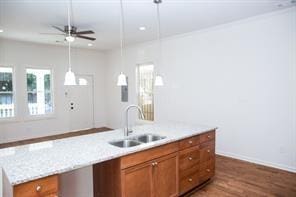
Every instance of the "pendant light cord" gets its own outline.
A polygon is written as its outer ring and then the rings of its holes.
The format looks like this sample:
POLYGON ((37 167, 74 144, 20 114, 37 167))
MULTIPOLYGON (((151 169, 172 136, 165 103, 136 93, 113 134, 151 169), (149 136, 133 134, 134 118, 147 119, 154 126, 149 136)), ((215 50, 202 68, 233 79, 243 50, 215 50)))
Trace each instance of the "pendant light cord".
POLYGON ((157 7, 157 36, 159 44, 161 41, 160 24, 160 9, 159 4, 161 3, 156 3, 157 7))
POLYGON ((155 5, 156 3, 157 9, 157 31, 158 47, 158 67, 159 69, 159 64, 160 66, 162 59, 161 61, 162 56, 162 52, 161 45, 162 45, 161 40, 161 26, 160 22, 161 24, 160 19, 160 3, 163 1, 159 0, 154 0, 155 5))
MULTIPOLYGON (((72 0, 69 0, 68 7, 68 33, 70 37, 71 35, 71 14, 72 0)), ((70 72, 72 67, 71 64, 71 42, 68 42, 68 55, 69 59, 68 60, 69 68, 70 72)))
POLYGON ((120 47, 121 63, 121 70, 123 69, 124 65, 123 49, 124 47, 124 15, 123 4, 122 0, 120 0, 120 47))

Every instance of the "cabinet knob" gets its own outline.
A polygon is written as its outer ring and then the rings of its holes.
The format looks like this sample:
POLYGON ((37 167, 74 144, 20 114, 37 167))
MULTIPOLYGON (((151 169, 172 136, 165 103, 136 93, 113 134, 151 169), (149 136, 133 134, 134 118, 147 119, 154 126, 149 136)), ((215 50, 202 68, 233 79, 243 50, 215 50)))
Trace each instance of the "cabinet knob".
POLYGON ((209 148, 207 151, 209 154, 211 152, 209 148))
POLYGON ((192 144, 193 143, 191 139, 190 141, 187 142, 190 144, 192 144))
POLYGON ((191 161, 193 158, 191 157, 187 158, 191 161))
POLYGON ((212 170, 208 169, 205 171, 209 172, 212 170))
POLYGON ((155 165, 158 165, 158 162, 155 162, 155 165))
POLYGON ((152 165, 152 166, 156 166, 158 163, 157 162, 153 162, 152 165))
POLYGON ((211 136, 209 135, 206 137, 211 138, 211 136))
POLYGON ((40 192, 42 188, 39 184, 36 188, 36 191, 39 192, 40 192))
POLYGON ((188 181, 191 182, 192 182, 192 178, 189 178, 188 181))

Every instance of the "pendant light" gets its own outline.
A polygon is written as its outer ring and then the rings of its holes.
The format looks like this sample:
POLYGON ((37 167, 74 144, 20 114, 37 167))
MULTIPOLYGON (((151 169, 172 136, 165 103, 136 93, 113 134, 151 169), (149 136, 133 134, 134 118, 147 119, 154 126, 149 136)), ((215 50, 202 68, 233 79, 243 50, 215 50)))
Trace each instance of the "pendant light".
MULTIPOLYGON (((124 22, 123 9, 123 5, 122 0, 120 0, 120 31, 120 45, 121 61, 121 69, 125 68, 124 67, 124 56, 123 52, 124 44, 124 22)), ((126 75, 122 72, 118 75, 117 86, 127 86, 127 84, 126 75)))
MULTIPOLYGON (((71 67, 72 69, 71 62, 71 42, 67 40, 68 42, 68 62, 69 66, 68 71, 65 75, 65 78, 64 85, 76 85, 76 79, 75 74, 72 72, 71 67)), ((72 1, 70 0, 68 6, 68 36, 66 37, 72 37, 71 34, 71 13, 72 1)))
MULTIPOLYGON (((160 10, 159 6, 161 2, 162 4, 162 0, 154 0, 155 5, 156 3, 157 11, 157 31, 158 47, 158 60, 157 64, 158 68, 162 62, 162 56, 161 35, 160 30, 161 32, 160 23, 160 10)), ((162 76, 160 75, 156 72, 154 84, 156 86, 162 86, 164 85, 162 76)))

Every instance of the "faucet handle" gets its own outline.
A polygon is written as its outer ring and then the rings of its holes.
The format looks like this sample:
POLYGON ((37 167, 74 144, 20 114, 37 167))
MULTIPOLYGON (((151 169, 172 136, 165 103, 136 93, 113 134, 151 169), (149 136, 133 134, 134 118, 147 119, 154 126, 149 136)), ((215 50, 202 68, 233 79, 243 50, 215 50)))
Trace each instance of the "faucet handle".
POLYGON ((127 132, 130 134, 131 133, 133 133, 133 130, 128 130, 127 132))

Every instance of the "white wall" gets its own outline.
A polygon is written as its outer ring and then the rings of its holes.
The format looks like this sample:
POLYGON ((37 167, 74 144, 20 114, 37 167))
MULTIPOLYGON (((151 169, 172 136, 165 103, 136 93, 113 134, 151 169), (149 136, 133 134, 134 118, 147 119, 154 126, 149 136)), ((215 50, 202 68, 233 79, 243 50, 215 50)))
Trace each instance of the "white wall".
MULTIPOLYGON (((0 39, 0 65, 9 66, 14 66, 16 77, 16 88, 17 92, 16 96, 17 104, 17 121, 0 123, 0 143, 36 137, 38 137, 68 132, 70 127, 68 105, 65 95, 65 87, 63 84, 64 76, 68 66, 68 58, 67 47, 46 45, 36 44, 0 39), (35 121, 28 120, 25 116, 27 107, 25 103, 26 93, 26 87, 25 68, 28 67, 47 68, 52 68, 54 79, 54 91, 55 113, 53 118, 46 119, 35 121)), ((105 103, 104 86, 105 80, 104 75, 106 66, 105 63, 105 54, 94 50, 80 49, 72 49, 72 64, 75 74, 94 75, 94 100, 95 112, 94 116, 95 120, 95 126, 99 127, 105 125, 105 103)))
MULTIPOLYGON (((17 108, 18 116, 16 121, 0 123, 0 143, 31 138, 51 135, 68 132, 70 127, 67 98, 65 96, 65 87, 63 84, 64 77, 68 64, 68 49, 64 47, 36 44, 9 40, 0 40, 0 65, 9 66, 14 66, 16 74, 17 104, 17 108), (49 119, 33 120, 27 120, 25 116, 25 111, 26 107, 25 101, 26 95, 25 91, 26 87, 25 68, 28 66, 42 68, 51 68, 53 71, 54 80, 55 112, 54 117, 49 119)), ((94 79, 94 112, 95 126, 100 127, 105 126, 105 80, 106 58, 105 54, 94 50, 78 49, 72 49, 72 65, 73 69, 76 74, 93 75, 94 79)), ((68 197, 92 196, 93 191, 92 176, 92 166, 66 173, 61 176, 61 191, 63 196, 68 197)))
MULTIPOLYGON (((184 35, 168 38, 163 41, 163 65, 159 67, 160 73, 164 75, 165 86, 156 88, 155 99, 156 121, 165 121, 169 120, 211 125, 220 127, 217 136, 217 153, 289 170, 296 171, 296 107, 295 103, 296 81, 296 7, 247 19, 184 35)), ((107 125, 112 128, 121 127, 121 110, 128 104, 120 102, 120 90, 116 85, 116 77, 120 71, 119 50, 109 52, 107 76, 107 125)), ((126 48, 126 67, 124 71, 129 76, 130 88, 130 103, 136 103, 135 78, 135 68, 138 63, 155 62, 155 43, 147 43, 126 48)))

